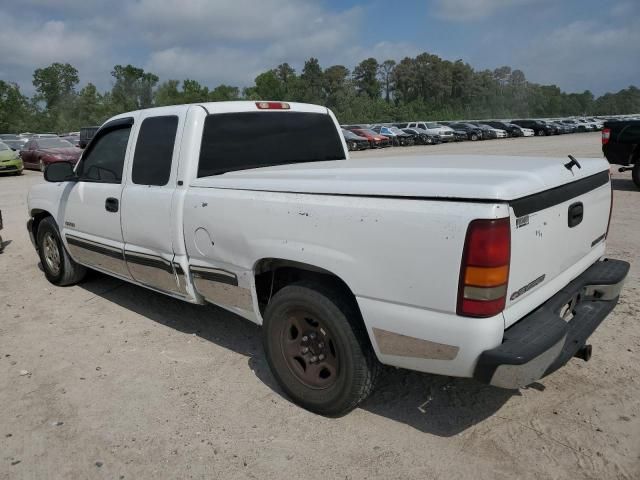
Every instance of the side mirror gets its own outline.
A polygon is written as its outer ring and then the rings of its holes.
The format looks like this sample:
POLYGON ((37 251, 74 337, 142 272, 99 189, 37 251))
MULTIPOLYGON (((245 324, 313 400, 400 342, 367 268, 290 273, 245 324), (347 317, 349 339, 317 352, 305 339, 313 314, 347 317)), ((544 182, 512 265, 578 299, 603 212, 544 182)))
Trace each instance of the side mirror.
POLYGON ((44 171, 44 179, 48 182, 55 182, 76 181, 77 179, 75 174, 73 165, 68 162, 56 162, 47 165, 44 171))

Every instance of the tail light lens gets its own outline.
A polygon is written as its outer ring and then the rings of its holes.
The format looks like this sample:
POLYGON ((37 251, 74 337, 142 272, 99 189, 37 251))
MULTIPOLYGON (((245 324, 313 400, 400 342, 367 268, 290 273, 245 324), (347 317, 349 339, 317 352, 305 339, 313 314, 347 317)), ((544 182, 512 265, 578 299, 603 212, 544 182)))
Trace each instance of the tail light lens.
POLYGON ((611 130, 608 128, 604 128, 602 131, 602 144, 604 145, 608 144, 611 134, 611 130))
POLYGON ((460 274, 457 311, 458 315, 476 317, 489 317, 500 313, 505 308, 509 273, 511 236, 509 218, 503 218, 494 220, 484 219, 472 221, 469 225, 466 236, 460 274))

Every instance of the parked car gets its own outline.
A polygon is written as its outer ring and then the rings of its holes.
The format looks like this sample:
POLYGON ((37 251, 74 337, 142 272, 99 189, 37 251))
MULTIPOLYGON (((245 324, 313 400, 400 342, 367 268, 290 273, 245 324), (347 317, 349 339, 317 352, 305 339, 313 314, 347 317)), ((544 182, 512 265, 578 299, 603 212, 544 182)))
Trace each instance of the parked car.
POLYGON ((403 131, 407 133, 416 135, 415 140, 415 144, 426 145, 431 145, 443 143, 439 135, 430 133, 425 130, 418 128, 404 128, 403 131))
POLYGON ((621 166, 620 172, 632 170, 632 178, 636 186, 640 189, 640 120, 616 120, 605 122, 602 132, 602 150, 604 155, 610 164, 616 164, 621 166))
POLYGON ((431 134, 435 134, 439 135, 442 142, 446 143, 450 141, 455 141, 455 136, 453 131, 450 127, 434 122, 427 122, 424 121, 420 122, 414 122, 399 124, 394 124, 400 128, 419 128, 424 130, 431 134))
POLYGON ((64 161, 76 164, 82 151, 67 141, 56 136, 57 137, 32 137, 26 144, 24 148, 20 153, 25 168, 44 170, 47 165, 51 163, 64 161))
POLYGON ((486 124, 494 128, 499 129, 505 131, 508 137, 519 137, 523 136, 523 132, 521 128, 516 125, 510 123, 499 121, 487 121, 486 124))
POLYGON ((381 135, 374 131, 368 128, 358 127, 347 127, 347 129, 353 132, 359 136, 366 138, 369 142, 371 148, 376 148, 387 147, 391 146, 391 141, 388 137, 381 135))
POLYGON ((509 123, 512 123, 533 130, 537 136, 553 135, 558 129, 552 127, 543 121, 530 119, 523 119, 521 120, 513 120, 509 123))
POLYGON ((80 128, 79 137, 80 135, 79 148, 85 149, 91 139, 99 128, 99 126, 90 126, 88 127, 84 127, 80 128))
POLYGON ((357 135, 353 132, 344 128, 341 130, 348 148, 350 151, 354 151, 368 149, 370 148, 370 144, 368 139, 357 135))
POLYGON ((483 131, 476 126, 469 123, 451 123, 449 127, 457 131, 463 132, 467 135, 467 139, 472 141, 483 140, 483 131))
MULTIPOLYGON (((262 326, 265 358, 280 388, 295 402, 316 413, 337 417, 353 409, 373 391, 381 364, 450 376, 469 377, 497 387, 513 389, 528 385, 557 370, 575 356, 587 360, 591 350, 586 341, 616 305, 630 264, 614 259, 603 260, 611 205, 610 165, 602 158, 580 158, 581 168, 565 166, 563 159, 498 156, 467 156, 366 158, 348 163, 336 118, 324 107, 294 103, 237 101, 153 108, 117 115, 99 129, 75 170, 65 161, 46 167, 44 183, 33 184, 27 200, 28 228, 47 280, 56 286, 80 283, 88 267, 193 304, 213 303, 262 326)), ((53 309, 60 296, 47 297, 53 309)))
POLYGON ((592 130, 590 129, 592 128, 587 128, 587 125, 574 119, 562 119, 564 120, 560 120, 560 123, 571 126, 578 132, 584 132, 592 130))
POLYGON ((534 130, 529 128, 528 128, 513 124, 514 125, 517 127, 519 127, 522 132, 524 138, 525 137, 531 137, 536 135, 534 130))
POLYGON ((10 148, 6 143, 0 141, 0 174, 9 173, 13 174, 18 175, 22 174, 24 166, 22 161, 18 153, 10 148))
POLYGON ((8 146, 15 151, 20 151, 24 146, 28 140, 25 138, 18 135, 12 134, 0 134, 0 140, 8 146))
POLYGON ((482 130, 483 138, 485 139, 489 139, 506 138, 507 134, 505 130, 495 128, 487 124, 480 122, 468 122, 482 130))
POLYGON ((396 127, 392 127, 380 125, 372 126, 371 130, 390 139, 393 145, 398 146, 408 146, 414 144, 412 136, 406 133, 399 129, 395 130, 393 129, 396 127))
POLYGON ((390 131, 394 133, 398 136, 401 141, 401 146, 411 146, 416 144, 416 135, 405 131, 404 130, 392 125, 390 126, 387 125, 390 131))

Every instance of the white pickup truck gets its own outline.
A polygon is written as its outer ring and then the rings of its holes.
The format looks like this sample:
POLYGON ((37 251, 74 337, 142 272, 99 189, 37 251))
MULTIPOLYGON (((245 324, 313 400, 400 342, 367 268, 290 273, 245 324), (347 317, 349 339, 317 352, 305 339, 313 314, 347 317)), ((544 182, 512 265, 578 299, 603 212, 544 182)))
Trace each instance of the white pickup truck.
POLYGON ((54 163, 45 170, 46 183, 33 186, 28 198, 28 228, 49 282, 66 286, 80 281, 88 267, 191 303, 211 302, 263 326, 265 355, 279 385, 297 404, 324 415, 340 415, 355 407, 372 391, 381 364, 451 376, 468 377, 503 388, 523 387, 556 370, 576 355, 588 360, 591 348, 585 342, 616 304, 630 265, 621 261, 603 259, 612 199, 608 162, 602 159, 567 160, 544 158, 426 156, 350 160, 337 121, 325 107, 293 103, 244 101, 162 107, 121 114, 107 121, 96 133, 75 168, 66 163, 54 163))

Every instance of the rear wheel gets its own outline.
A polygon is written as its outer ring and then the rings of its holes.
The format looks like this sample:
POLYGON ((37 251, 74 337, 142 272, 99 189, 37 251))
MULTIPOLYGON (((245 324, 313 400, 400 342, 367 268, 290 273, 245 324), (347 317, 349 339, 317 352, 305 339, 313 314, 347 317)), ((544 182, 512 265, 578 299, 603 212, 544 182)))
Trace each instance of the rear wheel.
POLYGON ((638 188, 640 188, 640 162, 634 165, 632 172, 632 177, 633 181, 638 188))
POLYGON ((43 269, 46 277, 51 283, 60 286, 72 285, 82 280, 86 273, 86 268, 73 261, 66 250, 61 240, 57 225, 52 217, 48 217, 39 222, 37 234, 37 239, 38 251, 43 269))
POLYGON ((546 134, 546 132, 545 131, 541 129, 542 130, 540 130, 536 133, 538 133, 538 136, 545 136, 546 134))
POLYGON ((477 141, 479 138, 477 134, 473 133, 470 138, 471 138, 472 141, 477 141))
POLYGON ((325 284, 313 282, 302 282, 284 287, 274 295, 265 312, 263 330, 263 342, 268 363, 279 385, 294 402, 306 409, 322 415, 339 416, 348 413, 369 395, 373 389, 380 366, 366 336, 355 302, 339 290, 325 284))

